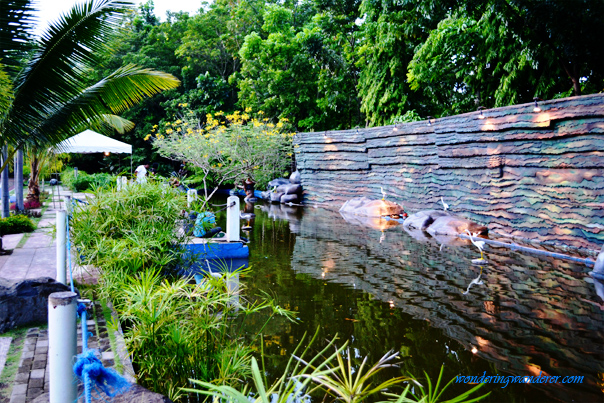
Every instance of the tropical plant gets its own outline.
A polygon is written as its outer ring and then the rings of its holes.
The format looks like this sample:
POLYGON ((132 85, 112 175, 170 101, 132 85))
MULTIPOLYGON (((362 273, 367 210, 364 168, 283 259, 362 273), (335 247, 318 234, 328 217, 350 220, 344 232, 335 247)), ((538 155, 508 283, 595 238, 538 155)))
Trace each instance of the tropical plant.
POLYGON ((89 174, 84 171, 79 170, 76 177, 75 169, 65 169, 61 174, 61 180, 64 185, 75 192, 79 192, 89 190, 91 191, 99 188, 108 189, 115 181, 115 176, 105 173, 89 174))
MULTIPOLYGON (((332 339, 322 350, 306 362, 304 357, 310 349, 317 336, 317 331, 306 347, 302 349, 306 335, 302 339, 291 355, 283 374, 273 384, 269 385, 255 358, 251 359, 251 370, 253 386, 252 391, 247 386, 240 390, 229 386, 191 379, 191 383, 201 389, 186 388, 182 391, 204 395, 232 403, 309 403, 317 390, 322 390, 333 397, 334 401, 361 402, 382 392, 393 400, 379 402, 383 403, 467 403, 479 401, 486 398, 488 394, 473 398, 469 397, 484 385, 480 384, 456 397, 448 400, 440 400, 442 394, 452 381, 439 391, 444 366, 442 368, 437 382, 433 389, 430 379, 426 375, 428 386, 427 390, 413 377, 394 377, 375 386, 372 382, 374 377, 382 369, 394 366, 391 361, 397 357, 396 353, 387 353, 367 371, 363 370, 367 360, 366 356, 358 369, 351 363, 349 351, 345 343, 330 354, 326 355, 333 347, 337 338, 332 339), (408 383, 404 390, 398 394, 387 391, 392 387, 402 383, 408 383), (348 357, 345 361, 342 356, 345 350, 348 357), (332 366, 333 360, 337 360, 337 365, 332 366), (419 392, 413 393, 416 388, 419 392)), ((326 401, 324 396, 322 401, 326 401)))
POLYGON ((179 397, 176 392, 187 384, 189 378, 193 376, 216 385, 236 385, 249 375, 251 353, 250 340, 246 340, 237 331, 245 317, 259 311, 269 309, 275 314, 288 314, 266 299, 255 303, 248 303, 241 299, 242 285, 234 289, 230 286, 243 272, 231 273, 225 272, 219 277, 209 276, 198 284, 191 284, 189 278, 179 278, 172 281, 165 280, 158 269, 143 271, 134 278, 129 277, 121 285, 121 293, 115 306, 126 329, 125 340, 137 368, 137 374, 140 380, 154 390, 169 394, 174 400, 179 397))
MULTIPOLYGON (((82 126, 99 127, 109 120, 109 115, 117 115, 144 98, 162 91, 179 85, 179 81, 171 75, 130 65, 121 67, 96 83, 90 82, 91 71, 97 66, 105 52, 108 40, 120 24, 123 14, 133 6, 129 3, 119 0, 90 0, 86 3, 74 5, 70 12, 48 27, 39 39, 32 39, 31 0, 21 0, 3 4, 3 16, 0 20, 0 38, 3 44, 2 63, 10 65, 14 72, 12 80, 13 92, 9 107, 0 113, 0 144, 11 144, 14 151, 23 147, 30 147, 38 150, 55 144, 77 133, 82 126)), ((5 169, 11 155, 3 164, 1 170, 5 169)))
POLYGON ((349 349, 346 349, 346 362, 342 355, 342 349, 336 351, 335 357, 337 361, 337 366, 335 366, 329 371, 322 374, 302 374, 301 377, 308 377, 327 391, 327 393, 347 403, 359 403, 368 397, 381 391, 410 379, 406 377, 393 377, 375 386, 370 383, 371 378, 383 369, 394 366, 391 362, 394 359, 398 358, 398 353, 388 352, 377 361, 374 365, 364 372, 366 362, 368 357, 365 357, 358 369, 354 368, 351 362, 351 354, 349 349))
POLYGON ((305 363, 303 359, 318 336, 318 329, 306 347, 302 347, 307 334, 305 334, 298 345, 291 354, 283 374, 269 386, 265 375, 266 371, 261 371, 257 361, 253 356, 251 360, 251 373, 254 390, 249 390, 247 386, 240 391, 231 386, 225 385, 219 385, 197 379, 189 379, 194 386, 200 386, 202 389, 184 388, 182 391, 215 397, 226 397, 228 402, 237 403, 291 403, 310 403, 310 394, 319 387, 315 386, 312 390, 306 390, 311 382, 310 378, 300 380, 299 375, 306 373, 324 374, 327 361, 322 357, 334 346, 335 338, 317 354, 305 363))
MULTIPOLYGON (((405 391, 404 394, 398 395, 387 393, 386 394, 394 399, 387 403, 409 403, 413 402, 424 403, 470 403, 479 401, 484 399, 490 395, 490 392, 480 396, 474 397, 469 397, 486 384, 480 383, 471 389, 461 394, 446 400, 441 399, 443 394, 456 378, 452 378, 442 389, 439 389, 444 371, 444 364, 440 370, 438 378, 435 385, 433 385, 428 374, 424 372, 425 378, 426 378, 427 388, 425 388, 413 375, 411 378, 419 388, 418 393, 411 392, 413 399, 405 397, 409 392, 408 387, 405 391)), ((387 402, 379 402, 383 403, 387 402)))
POLYGON ((125 275, 135 275, 140 271, 157 267, 161 268, 174 266, 178 262, 179 252, 173 245, 185 242, 185 238, 179 236, 175 230, 182 210, 186 208, 186 199, 183 195, 159 183, 149 183, 144 185, 128 186, 118 192, 113 187, 109 190, 98 189, 92 192, 93 196, 88 198, 87 204, 78 206, 74 209, 71 223, 72 239, 74 246, 80 249, 80 257, 96 267, 101 267, 106 271, 125 271, 125 275))
POLYGON ((291 316, 289 312, 275 305, 270 298, 263 296, 252 302, 245 301, 241 295, 242 286, 232 287, 242 272, 224 274, 218 278, 211 276, 197 285, 178 274, 177 265, 196 263, 180 245, 187 242, 187 236, 177 231, 181 212, 186 206, 185 196, 162 183, 151 182, 128 186, 117 192, 113 186, 109 190, 95 189, 87 204, 75 207, 70 224, 70 231, 79 262, 100 268, 98 291, 101 297, 110 300, 118 313, 129 351, 137 368, 139 379, 144 385, 175 400, 179 399, 179 389, 187 385, 187 379, 193 376, 220 384, 235 384, 249 373, 251 340, 245 339, 242 324, 248 316, 260 311, 269 311, 269 318, 275 315, 291 316))
POLYGON ((237 111, 225 116, 219 112, 207 115, 207 124, 203 125, 189 111, 180 119, 153 130, 146 138, 153 137, 153 144, 162 156, 179 161, 184 161, 200 169, 204 190, 205 200, 209 200, 222 183, 237 183, 250 176, 260 187, 277 176, 281 176, 290 168, 292 153, 291 140, 294 134, 286 132, 287 119, 283 119, 274 125, 268 118, 253 119, 247 112, 242 113, 237 111), (213 180, 214 189, 209 191, 209 180, 213 180))

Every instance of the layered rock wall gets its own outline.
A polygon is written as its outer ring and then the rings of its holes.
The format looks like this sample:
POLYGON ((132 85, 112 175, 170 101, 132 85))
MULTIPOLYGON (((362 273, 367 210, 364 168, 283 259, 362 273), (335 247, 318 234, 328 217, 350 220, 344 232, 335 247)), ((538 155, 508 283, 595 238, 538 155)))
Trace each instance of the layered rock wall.
POLYGON ((388 193, 387 199, 401 204, 410 212, 432 208, 441 208, 440 197, 444 198, 453 213, 488 226, 492 232, 530 240, 599 250, 604 240, 604 93, 587 96, 540 102, 541 112, 533 112, 534 104, 526 104, 483 111, 484 120, 478 112, 401 125, 339 131, 298 133, 294 140, 298 167, 307 203, 339 208, 347 199, 362 196, 381 200, 380 186, 388 193))

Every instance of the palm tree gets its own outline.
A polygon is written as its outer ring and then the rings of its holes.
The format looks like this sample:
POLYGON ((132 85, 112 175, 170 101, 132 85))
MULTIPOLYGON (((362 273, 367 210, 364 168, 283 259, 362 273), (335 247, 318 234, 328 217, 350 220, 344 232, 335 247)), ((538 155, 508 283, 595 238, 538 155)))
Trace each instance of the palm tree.
POLYGON ((71 10, 49 26, 40 38, 32 39, 32 0, 2 0, 2 12, 0 23, 0 145, 11 146, 11 151, 0 167, 0 172, 5 170, 8 162, 16 150, 25 148, 32 149, 48 148, 74 135, 85 125, 96 127, 110 115, 118 115, 144 98, 178 86, 180 82, 172 75, 131 65, 122 67, 94 84, 89 81, 90 74, 107 54, 107 41, 120 26, 124 13, 134 7, 129 1, 113 0, 89 0, 85 3, 74 5, 71 10), (12 80, 7 84, 7 74, 12 80))

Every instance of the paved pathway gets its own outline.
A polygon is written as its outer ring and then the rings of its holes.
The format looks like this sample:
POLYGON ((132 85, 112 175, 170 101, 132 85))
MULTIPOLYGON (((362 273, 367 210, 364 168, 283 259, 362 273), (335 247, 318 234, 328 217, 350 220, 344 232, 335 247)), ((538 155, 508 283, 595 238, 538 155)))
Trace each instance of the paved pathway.
POLYGON ((63 201, 65 196, 74 196, 80 199, 85 198, 84 194, 71 192, 64 188, 56 188, 55 195, 45 202, 49 207, 43 215, 38 225, 38 229, 30 234, 23 234, 7 235, 2 238, 4 249, 13 249, 12 254, 0 256, 0 277, 15 281, 31 278, 46 277, 56 278, 56 246, 52 233, 56 220, 56 211, 65 208, 63 201), (15 248, 24 236, 28 238, 21 248, 15 248))
MULTIPOLYGON (((78 193, 74 194, 63 188, 55 189, 55 196, 45 202, 49 207, 43 215, 36 230, 30 234, 7 235, 2 238, 4 249, 13 249, 12 254, 0 256, 0 277, 15 281, 32 278, 49 277, 56 279, 56 242, 53 238, 52 231, 56 221, 56 211, 65 207, 62 199, 67 195, 83 200, 85 195, 78 193), (28 237, 22 247, 16 247, 24 237, 28 237)), ((12 391, 10 396, 5 396, 8 400, 4 400, 0 396, 0 402, 19 403, 48 403, 48 369, 47 365, 48 347, 48 331, 32 328, 27 331, 23 345, 17 373, 12 382, 12 391)), ((93 336, 90 340, 90 347, 98 349, 103 363, 107 367, 114 366, 114 354, 111 350, 105 320, 97 302, 94 308, 96 320, 89 320, 87 324, 89 331, 93 336)), ((12 339, 0 337, 0 374, 2 371, 12 339)), ((126 366, 128 375, 134 373, 126 357, 125 348, 119 334, 115 334, 119 343, 117 347, 122 363, 126 366)), ((81 329, 78 328, 78 353, 81 352, 81 329)), ((132 376, 125 375, 133 382, 132 376)))

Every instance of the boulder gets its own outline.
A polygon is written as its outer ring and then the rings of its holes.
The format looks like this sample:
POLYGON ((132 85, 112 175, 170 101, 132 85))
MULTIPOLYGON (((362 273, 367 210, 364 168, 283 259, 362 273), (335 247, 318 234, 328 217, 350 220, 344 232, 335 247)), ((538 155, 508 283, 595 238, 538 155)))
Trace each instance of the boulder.
POLYGON ((299 203, 299 195, 297 194, 284 194, 280 199, 280 203, 299 203))
POLYGON ((297 184, 284 184, 286 185, 281 185, 277 187, 276 192, 281 192, 285 194, 298 194, 302 193, 302 189, 301 185, 297 184))
POLYGON ((413 227, 409 227, 409 226, 405 227, 403 222, 403 228, 406 233, 414 239, 421 242, 429 242, 431 238, 427 235, 425 231, 413 227))
POLYGON ((270 192, 270 201, 273 203, 280 203, 281 197, 282 197, 284 193, 282 192, 270 192))
POLYGON ((340 211, 340 214, 347 223, 358 226, 375 229, 375 230, 384 231, 390 228, 396 227, 400 223, 395 220, 387 220, 381 217, 371 217, 355 215, 340 211))
POLYGON ((401 215, 404 213, 404 209, 396 203, 384 200, 372 200, 365 197, 354 198, 345 202, 339 211, 343 213, 368 217, 379 217, 397 214, 401 215))
POLYGON ((444 216, 437 217, 432 224, 430 224, 426 231, 433 236, 438 235, 454 236, 463 233, 468 230, 472 233, 487 234, 488 230, 487 227, 478 224, 469 220, 459 217, 448 215, 442 215, 444 216))
POLYGON ((43 277, 35 279, 29 279, 15 282, 6 279, 0 278, 0 333, 3 333, 13 328, 23 326, 32 323, 46 322, 48 315, 48 296, 52 293, 59 292, 70 291, 69 287, 49 277, 43 277))
POLYGON ((296 184, 300 184, 301 182, 301 176, 299 171, 297 170, 291 174, 289 178, 290 183, 296 184))
POLYGON ((425 211, 421 211, 411 215, 403 222, 403 227, 407 229, 407 228, 416 229, 424 231, 433 223, 436 218, 443 216, 448 216, 449 214, 444 211, 440 210, 429 210, 425 211))
POLYGON ((267 188, 268 190, 272 190, 273 187, 277 186, 277 187, 281 185, 290 184, 290 183, 289 179, 283 178, 278 178, 274 179, 268 183, 267 188))
POLYGON ((270 200, 272 191, 264 191, 260 193, 260 197, 265 200, 270 200))

